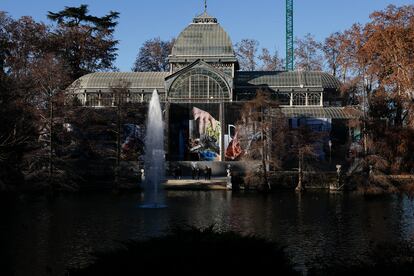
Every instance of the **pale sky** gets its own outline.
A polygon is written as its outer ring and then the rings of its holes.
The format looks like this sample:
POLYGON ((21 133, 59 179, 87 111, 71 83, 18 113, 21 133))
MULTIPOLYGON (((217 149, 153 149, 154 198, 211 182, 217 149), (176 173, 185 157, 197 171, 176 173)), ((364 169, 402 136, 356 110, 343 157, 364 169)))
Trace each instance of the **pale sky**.
MULTIPOLYGON (((52 23, 45 17, 48 11, 60 11, 66 6, 78 6, 82 4, 88 4, 92 14, 101 16, 112 10, 120 12, 119 24, 116 29, 115 37, 120 41, 116 66, 122 71, 130 71, 139 48, 144 41, 156 37, 167 40, 175 37, 191 22, 193 17, 203 12, 204 6, 204 0, 118 0, 37 0, 0 0, 0 9, 9 13, 14 19, 26 14, 48 24, 52 23)), ((258 0, 254 1, 240 0, 208 0, 208 12, 218 18, 219 22, 229 34, 234 44, 244 38, 252 38, 258 40, 261 46, 278 51, 283 57, 285 50, 285 0, 258 0)), ((374 11, 384 9, 387 5, 392 4, 399 6, 413 4, 413 0, 294 0, 294 22, 295 36, 300 37, 307 33, 312 33, 320 41, 333 32, 340 31, 350 27, 354 23, 364 23, 369 20, 369 14, 374 11)))

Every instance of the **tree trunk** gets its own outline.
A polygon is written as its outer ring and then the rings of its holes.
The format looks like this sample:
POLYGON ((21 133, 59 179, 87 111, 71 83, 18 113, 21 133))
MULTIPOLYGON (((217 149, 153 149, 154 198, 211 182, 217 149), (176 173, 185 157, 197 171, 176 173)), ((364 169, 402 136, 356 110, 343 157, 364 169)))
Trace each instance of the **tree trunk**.
POLYGON ((120 100, 117 105, 117 121, 116 128, 117 128, 116 132, 117 138, 116 147, 116 158, 115 177, 115 183, 116 189, 119 189, 120 187, 120 182, 119 177, 120 169, 121 149, 121 114, 120 100))
POLYGON ((401 104, 398 99, 398 102, 396 102, 396 112, 395 117, 394 124, 396 127, 400 127, 402 126, 402 122, 403 112, 401 104))
POLYGON ((49 176, 48 174, 49 180, 49 184, 52 185, 53 175, 53 121, 54 115, 53 102, 53 98, 51 95, 50 97, 49 124, 49 176))
POLYGON ((297 186, 295 190, 298 192, 300 192, 304 191, 303 182, 303 155, 302 150, 299 150, 299 158, 298 175, 298 182, 297 186))
POLYGON ((262 146, 262 158, 263 176, 263 186, 266 187, 267 190, 271 190, 271 188, 270 184, 268 180, 267 174, 266 153, 266 141, 265 136, 264 117, 264 111, 262 106, 261 111, 261 120, 262 146))
POLYGON ((268 180, 267 173, 267 166, 265 158, 265 154, 264 150, 265 146, 263 146, 262 153, 262 164, 263 172, 262 170, 263 176, 263 184, 262 184, 267 190, 271 190, 271 188, 270 184, 268 180))

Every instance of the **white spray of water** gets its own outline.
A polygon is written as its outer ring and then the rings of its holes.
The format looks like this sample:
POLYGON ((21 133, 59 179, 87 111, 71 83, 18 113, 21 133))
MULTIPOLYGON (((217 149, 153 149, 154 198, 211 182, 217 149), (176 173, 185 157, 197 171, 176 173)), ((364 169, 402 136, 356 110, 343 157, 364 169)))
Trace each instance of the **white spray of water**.
POLYGON ((159 97, 157 90, 154 90, 152 96, 149 106, 146 130, 145 147, 145 170, 144 193, 144 204, 140 207, 147 208, 161 208, 166 207, 164 203, 165 198, 164 197, 163 184, 165 177, 165 162, 164 139, 164 130, 162 116, 162 112, 159 97))

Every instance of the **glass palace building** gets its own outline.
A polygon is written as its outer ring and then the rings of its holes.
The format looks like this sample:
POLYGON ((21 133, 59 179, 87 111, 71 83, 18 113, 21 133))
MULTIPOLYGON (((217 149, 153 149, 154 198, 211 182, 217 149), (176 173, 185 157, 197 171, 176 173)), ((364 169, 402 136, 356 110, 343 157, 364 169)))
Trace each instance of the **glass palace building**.
MULTIPOLYGON (((347 120, 353 117, 349 111, 349 107, 345 107, 339 91, 340 83, 335 77, 327 73, 310 71, 240 71, 238 61, 233 48, 233 44, 229 36, 216 19, 205 12, 196 18, 178 35, 169 58, 170 72, 104 72, 88 74, 80 78, 74 92, 83 106, 93 108, 114 107, 116 103, 113 91, 113 86, 121 81, 128 84, 124 101, 132 105, 145 105, 150 99, 153 91, 157 90, 162 101, 166 126, 166 147, 168 161, 226 161, 237 160, 237 156, 228 155, 228 148, 234 138, 240 109, 244 102, 253 99, 259 89, 271 93, 271 98, 278 102, 291 127, 306 124, 317 130, 329 133, 336 122, 347 120)), ((136 122, 138 128, 143 126, 136 122)))

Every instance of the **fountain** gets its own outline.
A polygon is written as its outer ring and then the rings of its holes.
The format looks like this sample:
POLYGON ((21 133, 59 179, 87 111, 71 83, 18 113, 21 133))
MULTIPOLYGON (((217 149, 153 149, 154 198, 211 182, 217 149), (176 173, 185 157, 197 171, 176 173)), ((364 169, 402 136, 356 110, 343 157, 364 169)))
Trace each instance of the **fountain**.
POLYGON ((145 179, 143 183, 144 191, 144 203, 139 207, 144 208, 152 209, 165 208, 164 197, 163 184, 165 172, 164 132, 162 117, 162 113, 158 94, 156 89, 154 90, 152 96, 149 106, 146 130, 145 147, 145 155, 144 159, 145 165, 145 179))

